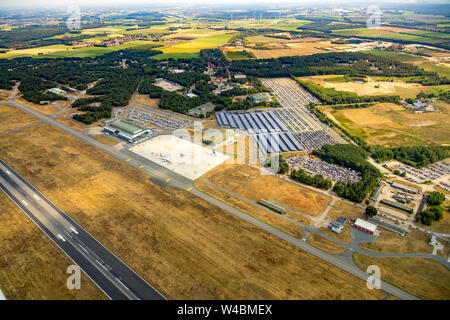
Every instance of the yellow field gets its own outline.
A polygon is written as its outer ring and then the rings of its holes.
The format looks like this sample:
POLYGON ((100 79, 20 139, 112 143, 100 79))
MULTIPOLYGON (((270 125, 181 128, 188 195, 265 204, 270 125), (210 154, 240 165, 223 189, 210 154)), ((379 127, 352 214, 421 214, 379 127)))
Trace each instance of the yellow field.
POLYGON ((38 120, 27 113, 23 111, 17 109, 6 105, 0 105, 0 133, 3 132, 38 122, 38 120))
POLYGON ((139 103, 149 106, 154 107, 158 107, 159 105, 159 99, 155 99, 151 98, 147 95, 139 95, 139 93, 136 97, 136 101, 139 103))
POLYGON ((389 146, 399 146, 407 144, 437 145, 444 144, 450 144, 450 115, 446 112, 435 112, 419 114, 414 113, 405 109, 401 106, 389 103, 380 103, 368 108, 335 110, 331 110, 331 108, 324 108, 324 111, 331 113, 338 122, 352 133, 358 136, 365 138, 369 144, 379 144, 389 146))
POLYGON ((335 75, 328 75, 326 76, 318 76, 300 77, 301 80, 309 80, 317 83, 326 88, 333 88, 339 91, 347 91, 356 93, 360 96, 371 95, 398 95, 404 98, 411 98, 416 97, 418 93, 427 89, 419 83, 408 83, 401 81, 392 81, 394 82, 375 80, 367 77, 367 82, 362 83, 358 83, 350 81, 346 82, 335 82, 327 81, 327 79, 339 77, 335 75))
POLYGON ((107 298, 86 275, 82 273, 80 290, 68 290, 66 284, 68 275, 66 271, 68 266, 74 263, 65 256, 55 244, 43 234, 41 230, 2 192, 0 192, 0 267, 0 287, 5 296, 9 300, 65 299, 69 300, 76 299, 103 299, 107 298))
POLYGON ((346 251, 345 247, 335 243, 335 242, 331 241, 316 234, 312 234, 307 238, 307 243, 308 243, 317 248, 328 253, 335 254, 340 254, 346 251))
POLYGON ((355 263, 363 270, 367 270, 368 265, 376 265, 380 267, 381 273, 381 279, 386 281, 422 299, 450 300, 450 271, 443 265, 430 259, 418 258, 374 258, 355 253, 354 258, 355 263))
POLYGON ((47 125, 43 125, 0 137, 0 151, 2 158, 46 195, 120 258, 134 269, 169 299, 382 299, 383 293, 368 290, 362 281, 302 251, 183 191, 159 187, 148 180, 148 176, 133 168, 82 142, 47 125))
POLYGON ((70 50, 76 47, 71 46, 59 45, 58 45, 53 45, 49 46, 46 46, 34 48, 25 49, 11 50, 5 53, 0 53, 0 58, 12 58, 24 56, 31 56, 41 54, 47 54, 61 51, 70 50))
POLYGON ((256 202, 262 199, 272 201, 309 215, 316 216, 325 210, 327 204, 331 201, 331 197, 307 189, 299 185, 277 177, 269 175, 261 175, 258 169, 243 165, 225 164, 215 168, 203 176, 204 179, 242 196, 248 199, 256 202))
POLYGON ((289 48, 281 49, 270 49, 266 50, 248 49, 253 53, 257 59, 265 59, 282 57, 287 56, 294 56, 309 55, 319 53, 323 53, 333 51, 340 51, 339 46, 328 42, 318 41, 320 42, 295 42, 285 43, 283 44, 289 48))
POLYGON ((55 105, 51 104, 39 105, 29 102, 26 100, 22 98, 15 99, 20 103, 34 110, 46 115, 50 115, 54 114, 58 111, 58 107, 55 105))

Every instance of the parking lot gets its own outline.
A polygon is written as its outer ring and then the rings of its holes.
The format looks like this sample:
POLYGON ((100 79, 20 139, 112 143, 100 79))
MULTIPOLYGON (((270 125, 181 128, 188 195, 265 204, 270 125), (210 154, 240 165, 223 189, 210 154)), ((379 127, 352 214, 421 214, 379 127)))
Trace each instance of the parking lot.
POLYGON ((320 174, 329 179, 333 181, 352 182, 357 182, 361 179, 355 171, 341 167, 336 165, 330 164, 321 160, 306 155, 304 156, 296 156, 288 157, 286 161, 291 169, 303 169, 307 173, 313 175, 320 174))
POLYGON ((165 129, 169 131, 186 128, 192 125, 192 120, 186 118, 182 116, 176 114, 170 111, 164 110, 158 108, 144 107, 131 107, 126 111, 125 115, 126 119, 131 120, 145 126, 154 125, 158 126, 165 129))
POLYGON ((412 182, 417 183, 424 183, 430 181, 444 189, 450 192, 450 160, 448 157, 447 159, 434 163, 423 168, 415 168, 399 162, 397 161, 390 161, 386 163, 388 167, 392 170, 398 170, 406 175, 405 179, 412 182))

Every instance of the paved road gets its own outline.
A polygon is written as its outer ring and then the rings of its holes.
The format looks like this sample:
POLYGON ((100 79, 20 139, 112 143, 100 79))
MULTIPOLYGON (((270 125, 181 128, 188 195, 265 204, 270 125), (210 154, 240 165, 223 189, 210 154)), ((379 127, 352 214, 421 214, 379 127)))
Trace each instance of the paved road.
POLYGON ((97 241, 80 226, 5 163, 0 159, 0 189, 25 212, 28 216, 56 245, 91 278, 105 294, 112 299, 123 300, 129 299, 134 300, 142 299, 151 300, 164 300, 165 298, 155 289, 97 241))
MULTIPOLYGON (((242 212, 196 189, 193 185, 192 181, 160 165, 136 155, 128 151, 118 151, 111 147, 102 144, 78 131, 72 129, 58 122, 51 118, 41 114, 15 101, 10 100, 1 104, 7 104, 19 108, 52 125, 62 130, 123 161, 150 175, 153 179, 174 187, 187 190, 198 197, 230 213, 273 235, 278 237, 299 248, 310 253, 319 258, 361 279, 366 280, 370 275, 363 271, 343 257, 328 254, 288 234, 242 212)), ((381 288, 385 291, 402 299, 412 300, 417 298, 398 288, 381 280, 381 288)))

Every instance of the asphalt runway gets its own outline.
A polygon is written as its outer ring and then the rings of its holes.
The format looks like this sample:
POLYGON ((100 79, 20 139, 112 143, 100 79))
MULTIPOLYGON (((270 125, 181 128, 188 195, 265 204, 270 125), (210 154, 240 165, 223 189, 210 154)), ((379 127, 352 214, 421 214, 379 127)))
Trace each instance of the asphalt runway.
MULTIPOLYGON (((89 234, 80 226, 5 163, 0 160, 0 189, 25 212, 30 219, 75 263, 81 268, 84 272, 111 300, 165 300, 161 294, 89 234)), ((68 288, 61 288, 62 291, 68 288)))

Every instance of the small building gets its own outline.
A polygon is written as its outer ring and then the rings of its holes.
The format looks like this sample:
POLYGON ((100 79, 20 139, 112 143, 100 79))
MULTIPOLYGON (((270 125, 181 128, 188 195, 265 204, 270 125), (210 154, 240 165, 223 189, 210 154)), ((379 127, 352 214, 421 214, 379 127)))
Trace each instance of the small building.
POLYGON ((270 94, 266 93, 258 93, 250 96, 250 98, 253 102, 258 103, 262 102, 266 102, 270 100, 270 94))
POLYGON ((371 223, 366 221, 359 218, 355 221, 355 222, 353 226, 355 228, 362 231, 371 234, 372 236, 377 229, 377 225, 371 223))
POLYGON ((246 79, 246 75, 242 74, 235 74, 234 77, 236 79, 246 79))
POLYGON ((258 205, 259 204, 272 210, 280 214, 284 214, 285 213, 285 209, 282 207, 272 203, 266 200, 262 199, 258 201, 258 205))
POLYGON ((429 245, 434 246, 438 244, 437 240, 435 235, 432 235, 429 241, 429 245))
POLYGON ((144 137, 149 135, 150 131, 149 129, 142 127, 128 121, 124 120, 116 120, 106 124, 104 128, 105 131, 111 134, 116 135, 121 138, 127 141, 133 141, 140 138, 141 136, 144 137))
POLYGON ((421 192, 418 189, 401 184, 396 182, 392 182, 392 187, 414 194, 418 194, 421 192))
POLYGON ((63 95, 67 93, 67 92, 59 88, 51 88, 53 89, 49 89, 48 92, 58 95, 63 95))
POLYGON ((188 115, 198 117, 200 117, 200 115, 206 116, 209 113, 213 111, 214 111, 215 106, 216 105, 211 102, 209 102, 197 107, 196 107, 192 109, 188 112, 188 115))
POLYGON ((402 204, 391 201, 386 199, 383 199, 379 202, 381 203, 392 207, 406 212, 412 214, 413 212, 413 208, 406 206, 402 204))
POLYGON ((377 187, 373 192, 370 197, 370 200, 374 202, 376 202, 379 196, 382 192, 382 184, 380 181, 380 183, 377 187))
POLYGON ((186 97, 191 98, 193 98, 199 96, 194 93, 190 92, 186 94, 186 97))
POLYGON ((393 223, 387 220, 382 219, 375 217, 371 217, 373 218, 369 218, 368 221, 388 230, 400 235, 401 236, 405 236, 408 231, 409 233, 408 229, 397 226, 393 223))

